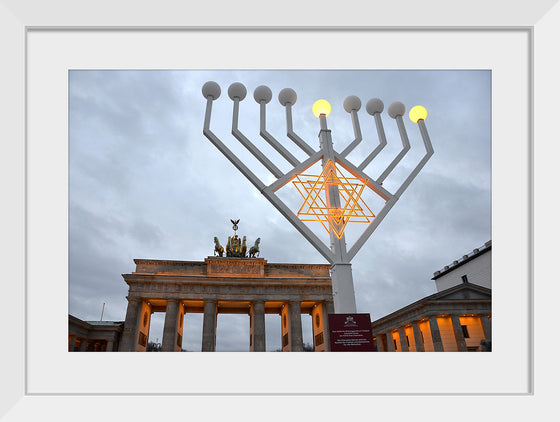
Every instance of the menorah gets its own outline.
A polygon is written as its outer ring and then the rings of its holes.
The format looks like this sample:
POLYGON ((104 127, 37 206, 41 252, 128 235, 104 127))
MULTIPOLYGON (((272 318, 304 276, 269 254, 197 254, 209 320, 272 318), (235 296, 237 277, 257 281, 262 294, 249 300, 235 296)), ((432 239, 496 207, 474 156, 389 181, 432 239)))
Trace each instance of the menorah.
POLYGON ((388 115, 396 121, 403 148, 376 180, 369 176, 364 171, 387 144, 381 114, 385 107, 379 98, 368 100, 365 111, 374 118, 379 143, 357 167, 346 158, 363 139, 357 114, 361 107, 361 100, 355 96, 350 96, 345 99, 343 107, 351 116, 355 139, 340 153, 334 150, 330 131, 327 126, 327 117, 330 112, 330 104, 324 100, 317 101, 313 107, 314 114, 320 119, 319 150, 313 148, 293 131, 292 109, 297 99, 297 93, 288 87, 279 92, 278 99, 286 111, 287 137, 309 157, 301 162, 266 130, 266 106, 272 98, 272 91, 266 86, 259 86, 254 91, 254 99, 260 106, 260 136, 292 166, 291 170, 284 173, 238 129, 239 104, 247 95, 247 88, 239 82, 231 84, 227 92, 233 103, 232 135, 277 179, 268 186, 254 174, 210 129, 210 124, 213 101, 219 98, 222 88, 215 82, 211 81, 204 84, 202 92, 207 101, 203 133, 225 156, 317 250, 331 265, 331 272, 335 313, 356 313, 356 306, 351 268, 351 261, 433 154, 433 148, 425 125, 426 111, 422 106, 413 107, 409 114, 412 121, 418 124, 426 151, 424 155, 398 188, 392 193, 382 186, 383 182, 401 161, 411 148, 403 119, 406 109, 402 102, 393 102, 388 108, 388 115), (302 195, 305 202, 295 214, 276 193, 290 181, 302 195), (347 249, 344 231, 349 222, 367 223, 366 228, 351 247, 347 249), (366 187, 383 200, 384 205, 375 215, 362 199, 362 193, 366 187), (318 221, 329 232, 331 243, 330 248, 306 225, 305 221, 318 221), (317 176, 303 174, 312 166, 322 160, 322 173, 317 176))

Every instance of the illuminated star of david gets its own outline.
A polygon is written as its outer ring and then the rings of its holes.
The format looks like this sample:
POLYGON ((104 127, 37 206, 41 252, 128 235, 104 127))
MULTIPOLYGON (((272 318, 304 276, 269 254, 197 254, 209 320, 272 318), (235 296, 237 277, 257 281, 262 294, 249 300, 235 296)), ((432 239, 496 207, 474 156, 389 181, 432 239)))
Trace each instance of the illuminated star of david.
POLYGON ((336 167, 332 160, 328 160, 319 176, 300 174, 294 177, 293 184, 305 200, 296 215, 303 221, 319 221, 328 232, 332 229, 334 233, 339 239, 343 236, 346 225, 350 222, 370 223, 376 217, 361 198, 364 189, 368 181, 360 178, 345 177, 336 167), (327 192, 331 186, 337 186, 341 207, 328 206, 327 192))

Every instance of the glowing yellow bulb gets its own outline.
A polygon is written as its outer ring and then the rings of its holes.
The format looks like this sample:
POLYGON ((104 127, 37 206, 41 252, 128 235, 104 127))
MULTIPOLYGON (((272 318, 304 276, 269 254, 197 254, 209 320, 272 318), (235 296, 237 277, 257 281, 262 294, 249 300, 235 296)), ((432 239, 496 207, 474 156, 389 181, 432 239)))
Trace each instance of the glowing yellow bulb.
POLYGON ((321 100, 316 101, 313 106, 312 109, 314 115, 315 115, 318 119, 321 114, 325 114, 327 116, 330 114, 331 110, 331 106, 329 102, 323 99, 319 99, 321 100))
POLYGON ((415 123, 417 123, 419 119, 425 120, 427 116, 427 111, 424 107, 420 106, 415 106, 410 110, 409 115, 410 119, 415 123))

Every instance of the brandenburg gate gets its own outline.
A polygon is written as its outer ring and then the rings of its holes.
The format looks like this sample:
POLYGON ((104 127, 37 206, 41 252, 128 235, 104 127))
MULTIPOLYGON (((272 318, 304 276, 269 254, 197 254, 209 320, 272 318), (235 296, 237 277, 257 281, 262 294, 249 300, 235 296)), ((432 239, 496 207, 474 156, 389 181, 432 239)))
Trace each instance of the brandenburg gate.
POLYGON ((202 352, 216 351, 217 314, 248 314, 250 318, 250 351, 266 351, 265 332, 265 314, 281 314, 283 351, 303 351, 301 313, 312 314, 314 346, 315 351, 329 351, 328 314, 334 311, 330 265, 290 264, 273 264, 251 254, 247 257, 237 257, 229 239, 227 256, 209 256, 203 262, 166 260, 135 259, 136 269, 132 274, 122 274, 129 287, 127 312, 119 351, 146 351, 148 342, 151 316, 152 312, 165 312, 162 351, 180 351, 184 329, 183 322, 186 313, 203 313, 202 352))

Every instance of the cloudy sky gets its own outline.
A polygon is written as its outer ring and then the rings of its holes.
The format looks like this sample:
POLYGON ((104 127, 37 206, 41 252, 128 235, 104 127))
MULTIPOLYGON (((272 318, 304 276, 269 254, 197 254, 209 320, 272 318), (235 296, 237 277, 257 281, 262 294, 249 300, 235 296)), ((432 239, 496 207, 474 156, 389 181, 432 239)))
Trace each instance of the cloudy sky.
MULTIPOLYGON (((275 180, 231 135, 232 103, 226 92, 232 82, 243 82, 249 93, 240 106, 239 129, 285 172, 291 167, 259 137, 259 107, 251 95, 258 85, 269 85, 274 97, 267 107, 267 130, 301 160, 307 156, 286 137, 285 111, 276 98, 280 90, 289 86, 299 95, 293 110, 294 131, 309 144, 318 150, 319 120, 311 113, 311 105, 322 97, 330 102, 333 110, 327 119, 335 150, 342 151, 354 138, 350 115, 343 110, 343 100, 350 95, 359 96, 363 105, 359 113, 363 141, 347 158, 358 165, 378 143, 374 120, 364 111, 367 100, 377 97, 385 103, 385 111, 394 100, 403 102, 408 110, 419 103, 428 109, 426 125, 436 152, 354 259, 352 267, 358 312, 370 312, 372 321, 436 291, 432 273, 491 239, 491 71, 138 71, 70 71, 69 75, 69 313, 84 320, 99 320, 105 302, 103 320, 123 321, 126 313, 128 287, 120 275, 134 271, 134 258, 200 261, 213 253, 213 236, 217 236, 224 245, 232 232, 230 219, 240 219, 238 234, 247 236, 248 244, 261 237, 261 257, 272 263, 327 263, 324 259, 202 134, 206 102, 201 93, 202 84, 211 80, 221 85, 223 95, 214 102, 211 127, 215 134, 267 184, 275 180)), ((218 315, 217 351, 249 351, 249 316, 218 315)), ((412 149, 384 183, 384 187, 394 193, 425 152, 418 127, 406 117, 405 121, 412 149)), ((402 148, 395 121, 384 111, 382 115, 388 145, 365 172, 376 179, 402 148)), ((186 315, 183 349, 201 351, 202 314, 186 315)), ((280 316, 266 315, 267 351, 280 349, 280 316)), ((164 313, 153 314, 150 340, 161 342, 164 313)), ((282 195, 295 212, 299 206, 297 197, 288 185, 282 195)), ((303 316, 304 341, 312 344, 310 316, 303 316)), ((357 224, 347 233, 349 246, 366 225, 357 224)), ((323 229, 313 226, 326 241, 323 229)))

